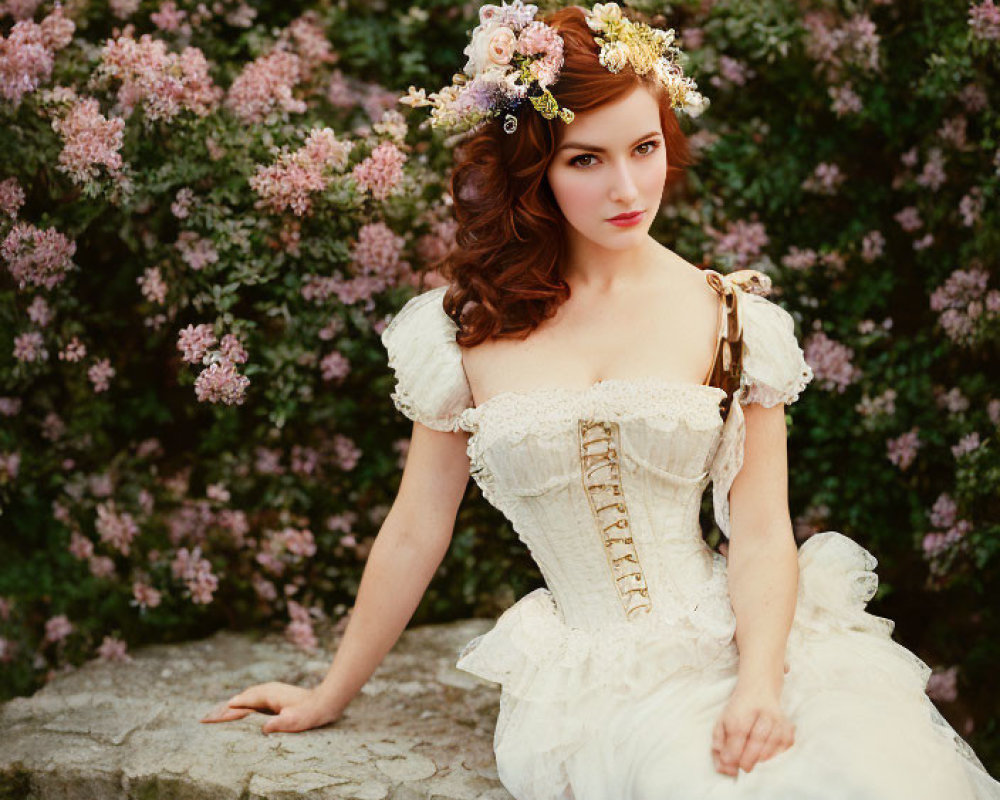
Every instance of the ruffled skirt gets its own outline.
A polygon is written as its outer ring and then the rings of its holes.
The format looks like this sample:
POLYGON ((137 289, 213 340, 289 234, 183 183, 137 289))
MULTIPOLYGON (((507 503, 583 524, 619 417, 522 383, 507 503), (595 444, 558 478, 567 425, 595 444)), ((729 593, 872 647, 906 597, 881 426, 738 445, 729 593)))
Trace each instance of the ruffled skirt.
POLYGON ((735 777, 716 772, 711 755, 711 732, 735 686, 738 663, 734 619, 724 580, 715 581, 720 588, 706 602, 714 605, 670 623, 651 615, 596 631, 568 627, 562 620, 548 589, 536 589, 505 611, 491 630, 467 643, 455 666, 503 687, 494 741, 498 773, 505 788, 519 800, 1000 800, 1000 784, 990 776, 966 742, 947 724, 925 692, 931 667, 891 638, 894 623, 864 610, 877 588, 875 556, 838 531, 813 534, 799 549, 799 593, 788 642, 782 704, 796 731, 793 746, 735 777))

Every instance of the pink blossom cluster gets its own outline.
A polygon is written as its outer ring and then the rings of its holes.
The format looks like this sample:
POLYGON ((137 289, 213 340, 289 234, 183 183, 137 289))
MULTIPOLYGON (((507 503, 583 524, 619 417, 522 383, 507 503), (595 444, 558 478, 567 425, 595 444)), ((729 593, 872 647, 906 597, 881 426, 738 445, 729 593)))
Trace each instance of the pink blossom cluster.
POLYGON ((140 0, 109 0, 109 6, 113 15, 119 19, 126 19, 137 11, 140 4, 140 0))
POLYGON ((952 415, 960 413, 967 410, 970 406, 969 398, 964 395, 960 388, 956 386, 947 391, 942 393, 936 397, 936 401, 939 407, 944 408, 952 415))
POLYGON ((309 78, 316 69, 326 64, 336 63, 340 58, 332 49, 330 40, 322 26, 318 16, 315 11, 307 11, 301 16, 293 20, 282 33, 277 44, 277 48, 291 51, 298 55, 303 78, 309 78))
POLYGON ((88 369, 88 379, 92 382, 94 393, 100 393, 108 390, 110 385, 110 379, 116 374, 116 370, 111 366, 109 358, 104 358, 96 361, 88 369))
POLYGON ((162 597, 161 592, 146 583, 142 581, 134 581, 132 587, 134 602, 140 609, 153 608, 157 607, 161 602, 162 597))
POLYGON ((285 630, 287 638, 294 644, 301 649, 308 651, 314 650, 318 645, 308 610, 296 601, 290 599, 287 601, 289 614, 292 620, 285 630))
POLYGON ((53 313, 51 307, 41 295, 37 295, 27 309, 27 313, 30 320, 41 327, 46 327, 53 318, 53 313))
POLYGON ((42 334, 37 331, 29 331, 14 337, 13 358, 25 363, 34 363, 48 360, 48 352, 45 348, 42 334))
POLYGON ((97 649, 98 658, 102 661, 109 662, 128 662, 132 661, 131 656, 127 654, 127 643, 111 636, 105 635, 100 646, 97 649))
POLYGON ((515 51, 526 56, 542 56, 531 61, 529 68, 529 72, 542 88, 550 86, 557 78, 564 61, 564 45, 561 37, 556 30, 539 20, 533 20, 523 27, 517 36, 515 51))
POLYGON ((312 194, 326 188, 335 174, 342 171, 346 166, 353 142, 337 140, 334 130, 327 128, 313 128, 304 144, 298 151, 281 153, 275 163, 267 166, 258 165, 254 175, 250 179, 250 186, 261 198, 257 205, 278 213, 288 209, 300 216, 308 214, 312 207, 312 194))
POLYGON ((848 115, 860 113, 863 108, 863 103, 860 97, 854 90, 852 85, 849 81, 842 85, 829 87, 828 92, 831 99, 831 109, 837 117, 843 117, 848 115))
POLYGON ((310 557, 316 554, 316 544, 312 533, 309 529, 287 526, 273 535, 272 543, 277 546, 279 551, 283 550, 297 557, 310 557))
POLYGON ((172 573, 175 579, 180 579, 185 582, 193 603, 200 604, 207 604, 211 602, 218 585, 218 578, 213 574, 210 562, 201 556, 201 549, 199 545, 189 552, 185 546, 176 551, 175 557, 171 564, 172 573))
POLYGON ((973 431, 963 436, 956 444, 951 447, 951 451, 954 458, 959 459, 965 454, 976 451, 980 445, 980 437, 978 432, 973 431))
POLYGON ((806 361, 812 368, 818 384, 821 388, 842 393, 862 375, 862 371, 851 363, 854 353, 853 349, 829 337, 822 331, 814 331, 808 338, 803 349, 806 361))
POLYGON ((76 530, 71 531, 71 539, 67 549, 77 560, 88 560, 94 553, 94 545, 92 541, 76 530))
POLYGON ((90 558, 88 564, 90 573, 96 578, 109 578, 115 574, 115 567, 114 562, 110 557, 101 555, 95 555, 90 558))
POLYGON ((238 372, 234 363, 228 359, 222 358, 203 369, 196 379, 195 384, 196 397, 200 402, 221 403, 228 405, 240 405, 245 401, 247 389, 250 383, 249 379, 238 372))
POLYGON ((325 356, 320 363, 322 377, 324 381, 336 380, 340 381, 350 373, 350 363, 346 357, 338 351, 334 351, 325 356))
POLYGON ((751 79, 755 77, 757 73, 745 62, 723 54, 718 57, 718 74, 711 76, 709 80, 710 84, 718 88, 728 88, 734 86, 744 86, 751 79))
POLYGON ((18 415, 20 412, 23 404, 21 398, 13 397, 0 397, 0 415, 9 417, 18 415))
POLYGON ((28 284, 51 289, 61 283, 74 266, 72 258, 76 251, 76 244, 54 228, 40 229, 28 223, 17 222, 0 244, 0 255, 22 290, 28 284))
POLYGON ((859 403, 855 406, 855 410, 862 416, 867 417, 871 417, 879 415, 885 415, 889 416, 894 415, 896 410, 895 401, 898 392, 892 388, 888 388, 874 397, 870 397, 866 394, 859 403))
POLYGON ((21 20, 32 19, 38 8, 41 4, 41 0, 6 0, 6 2, 0 4, 0 17, 5 14, 9 15, 16 21, 21 20))
POLYGON ((403 177, 403 166, 407 157, 393 142, 382 142, 372 151, 371 155, 355 166, 352 172, 352 176, 362 190, 370 192, 376 200, 385 200, 394 188, 399 185, 403 177))
POLYGON ((939 323, 950 339, 961 344, 968 344, 974 339, 978 325, 981 321, 994 319, 1000 312, 1000 290, 995 289, 987 290, 989 274, 985 269, 975 266, 966 270, 956 269, 930 296, 930 308, 939 314, 939 323))
POLYGON ((75 183, 84 184, 96 180, 99 174, 98 167, 103 165, 114 179, 121 176, 123 161, 120 153, 123 143, 124 120, 120 118, 107 119, 100 112, 98 101, 92 97, 74 97, 70 102, 59 105, 53 116, 52 127, 63 139, 63 147, 58 158, 58 168, 69 176, 75 183))
POLYGON ((156 11, 150 14, 150 20, 159 30, 171 32, 179 31, 185 35, 190 35, 192 28, 190 24, 186 22, 187 13, 184 9, 179 9, 173 0, 164 0, 156 11))
POLYGON ((179 54, 168 52, 164 42, 144 33, 138 40, 126 35, 106 42, 101 52, 101 62, 95 74, 98 79, 120 81, 117 97, 118 104, 127 117, 141 105, 148 120, 170 120, 183 111, 189 111, 198 116, 205 116, 216 108, 222 97, 222 90, 214 85, 209 73, 209 63, 200 49, 188 46, 179 54))
POLYGON ((928 151, 927 158, 919 175, 915 179, 917 184, 933 191, 938 190, 945 182, 947 178, 945 170, 945 158, 942 149, 938 147, 933 147, 928 151))
POLYGON ((41 429, 41 434, 46 440, 54 442, 62 438, 66 431, 66 425, 62 418, 55 412, 49 412, 45 416, 42 422, 41 429))
POLYGON ((989 97, 984 87, 975 83, 970 83, 963 87, 959 93, 958 98, 968 113, 977 113, 985 109, 989 104, 989 97))
POLYGON ((973 37, 981 40, 990 41, 1000 40, 1000 7, 995 4, 994 0, 985 0, 981 4, 970 4, 968 23, 973 37))
POLYGON ((918 209, 914 206, 907 206, 894 214, 894 218, 905 232, 912 233, 924 225, 918 209))
POLYGON ((937 132, 937 136, 947 143, 960 150, 965 149, 967 142, 967 118, 960 114, 943 120, 937 132))
POLYGON ((168 287, 163 279, 161 271, 159 267, 147 267, 142 275, 136 279, 137 283, 144 298, 150 303, 165 304, 168 287))
POLYGON ((824 162, 817 165, 812 174, 803 181, 801 185, 804 190, 824 195, 834 195, 847 178, 838 165, 824 162))
POLYGON ((904 472, 913 462, 922 443, 919 436, 919 428, 915 427, 895 438, 887 440, 887 456, 890 462, 896 465, 904 472))
POLYGON ((45 624, 45 631, 44 642, 58 642, 63 640, 75 629, 68 619, 66 615, 62 614, 48 619, 45 624))
POLYGON ((100 503, 97 507, 97 519, 94 526, 100 537, 101 541, 107 543, 123 555, 129 555, 131 543, 139 533, 139 528, 132 515, 127 512, 120 512, 116 509, 114 501, 106 503, 100 503))
POLYGON ((219 259, 218 253, 211 239, 202 236, 192 231, 181 231, 175 244, 176 249, 180 252, 182 260, 193 270, 199 271, 211 264, 217 263, 219 259))
POLYGON ((402 267, 409 265, 400 259, 405 240, 394 232, 383 222, 367 223, 359 229, 356 242, 351 249, 352 264, 362 276, 369 276, 384 280, 387 286, 400 275, 402 267))
POLYGON ((7 37, 0 36, 0 97, 11 102, 16 108, 25 95, 36 90, 52 73, 55 53, 65 47, 72 41, 75 28, 74 22, 64 15, 61 5, 57 1, 52 12, 38 24, 29 19, 21 19, 14 24, 7 37))
POLYGON ((954 702, 957 698, 957 666, 952 666, 944 670, 933 670, 928 680, 925 692, 930 698, 939 702, 954 702))
POLYGON ((738 220, 727 224, 725 232, 709 231, 716 241, 716 251, 718 255, 730 257, 737 268, 745 267, 761 255, 769 240, 764 224, 756 221, 738 220))
POLYGON ((85 358, 87 353, 87 349, 77 336, 73 336, 63 349, 58 352, 58 359, 72 363, 78 362, 85 358))
POLYGON ((985 205, 985 201, 982 188, 978 186, 974 186, 959 200, 959 213, 964 227, 973 227, 980 219, 985 205))
POLYGON ((457 231, 457 221, 452 218, 431 223, 429 232, 419 237, 415 244, 415 251, 420 261, 425 264, 434 264, 445 257, 455 245, 455 235, 457 231))
POLYGON ((805 48, 808 56, 813 59, 830 80, 837 80, 852 67, 867 72, 877 72, 880 68, 880 36, 872 19, 867 14, 856 14, 846 20, 837 20, 829 10, 809 11, 804 15, 803 24, 806 30, 805 48))
POLYGON ((19 211, 25 201, 25 193, 16 178, 11 177, 0 182, 0 214, 14 218, 16 218, 19 211))
POLYGON ((19 471, 21 456, 19 451, 9 452, 4 452, 0 451, 0 484, 12 481, 17 477, 19 471))
POLYGON ((283 114, 304 112, 307 107, 305 102, 294 97, 293 90, 303 76, 301 60, 296 54, 274 49, 247 65, 231 85, 225 99, 225 106, 244 122, 262 122, 279 110, 283 114))
POLYGON ((177 347, 182 353, 183 361, 194 364, 201 363, 208 350, 218 342, 212 326, 208 324, 189 324, 179 332, 177 347))
POLYGON ((861 257, 863 261, 870 263, 883 255, 885 250, 886 239, 880 230, 871 230, 862 238, 861 253, 861 257))
POLYGON ((290 455, 290 466, 293 473, 304 476, 309 476, 315 474, 319 465, 320 459, 320 453, 314 448, 297 444, 292 447, 290 455))
POLYGON ((362 454, 361 449, 357 446, 353 440, 343 434, 337 433, 333 438, 334 461, 341 470, 348 471, 352 470, 357 464, 362 454))
POLYGON ((183 187, 176 192, 175 198, 170 207, 173 215, 178 219, 185 219, 189 216, 195 197, 193 190, 189 187, 183 187))

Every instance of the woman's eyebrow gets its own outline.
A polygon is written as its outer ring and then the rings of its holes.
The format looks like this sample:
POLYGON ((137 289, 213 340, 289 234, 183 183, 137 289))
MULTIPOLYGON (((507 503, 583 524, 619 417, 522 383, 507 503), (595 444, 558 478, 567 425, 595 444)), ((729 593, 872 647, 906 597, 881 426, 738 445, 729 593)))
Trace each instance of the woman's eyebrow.
MULTIPOLYGON (((558 152, 564 149, 579 149, 597 152, 606 152, 605 148, 597 146, 573 142, 568 142, 561 145, 556 152, 558 152)), ((633 142, 633 146, 641 141, 654 136, 660 135, 660 131, 652 131, 641 136, 633 142)))

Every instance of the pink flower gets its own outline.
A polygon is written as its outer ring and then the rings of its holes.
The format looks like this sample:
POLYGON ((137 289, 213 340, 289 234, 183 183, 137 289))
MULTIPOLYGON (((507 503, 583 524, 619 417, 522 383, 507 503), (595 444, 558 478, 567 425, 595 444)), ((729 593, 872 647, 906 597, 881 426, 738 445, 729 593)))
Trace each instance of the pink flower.
POLYGON ((199 271, 211 264, 217 263, 219 259, 218 253, 210 239, 203 237, 191 231, 182 231, 179 235, 175 245, 185 263, 194 270, 199 271))
POLYGON ((112 662, 129 662, 133 660, 127 653, 127 645, 124 641, 105 635, 101 644, 98 649, 98 656, 101 661, 112 662))
POLYGON ((190 552, 185 548, 179 549, 171 566, 174 577, 185 581, 193 603, 200 604, 207 604, 211 602, 214 593, 218 586, 218 578, 212 573, 210 561, 201 557, 201 547, 196 547, 190 552))
POLYGON ((136 604, 140 609, 151 608, 155 608, 160 604, 162 595, 158 590, 141 581, 134 581, 132 587, 133 597, 136 604))
POLYGON ((71 363, 78 362, 87 356, 87 347, 74 335, 68 344, 58 353, 58 358, 71 363))
POLYGON ((917 427, 895 438, 887 440, 887 456, 890 461, 904 471, 911 465, 916 456, 917 451, 922 444, 919 438, 919 431, 917 427))
POLYGON ((738 220, 727 224, 725 233, 709 232, 716 240, 716 252, 721 256, 730 258, 737 267, 745 267, 760 255, 769 242, 765 227, 761 222, 738 220))
POLYGON ((339 433, 334 435, 333 441, 334 447, 334 457, 337 464, 340 468, 346 471, 352 470, 356 465, 362 453, 361 449, 348 437, 339 433))
POLYGON ((14 340, 13 356, 19 361, 29 363, 40 362, 48 359, 48 352, 44 347, 42 335, 39 331, 30 331, 17 336, 14 340))
POLYGON ((106 42, 101 52, 101 62, 95 74, 100 81, 116 80, 121 82, 118 92, 118 104, 125 115, 130 115, 140 103, 148 120, 154 121, 171 119, 184 110, 204 117, 217 107, 223 92, 212 83, 207 60, 199 48, 187 47, 180 54, 168 53, 165 43, 144 33, 138 41, 129 36, 123 36, 106 42))
POLYGON ((102 541, 109 544, 125 556, 129 555, 130 545, 139 532, 138 526, 131 515, 126 512, 116 512, 114 501, 98 504, 97 509, 98 516, 95 527, 102 541))
POLYGON ((813 371, 818 384, 822 388, 842 393, 862 375, 862 371, 851 363, 854 353, 853 349, 830 338, 823 331, 816 331, 809 336, 805 343, 804 352, 805 359, 813 371))
POLYGON ((884 250, 886 241, 884 236, 879 230, 871 230, 863 238, 862 243, 861 256, 864 261, 870 263, 884 254, 884 250))
POLYGON ((200 402, 223 403, 227 405, 241 405, 246 399, 246 390, 250 383, 249 379, 239 373, 232 362, 223 358, 222 360, 212 363, 199 374, 195 382, 195 390, 197 398, 200 402))
POLYGON ((15 219, 19 210, 25 201, 25 196, 24 192, 16 178, 11 177, 0 182, 0 214, 8 216, 15 219))
POLYGON ((9 101, 17 108, 25 94, 35 91, 50 76, 54 65, 54 53, 68 44, 72 39, 75 28, 74 23, 64 15, 61 7, 57 3, 52 12, 39 25, 28 19, 23 19, 15 23, 6 39, 0 38, 0 97, 9 101))
POLYGON ((957 667, 953 666, 943 671, 934 670, 927 683, 926 692, 933 700, 945 702, 954 702, 957 698, 957 667))
POLYGON ((957 505, 953 498, 946 493, 941 493, 933 505, 929 515, 929 520, 931 525, 937 528, 949 528, 955 523, 957 516, 957 505))
POLYGON ((182 353, 183 360, 193 364, 201 362, 208 349, 216 344, 217 340, 211 326, 207 324, 201 324, 197 325, 189 324, 186 328, 182 329, 179 334, 177 347, 182 353))
POLYGON ((68 271, 73 268, 72 258, 76 250, 76 244, 54 229, 39 229, 27 223, 16 223, 0 245, 0 255, 6 262, 11 273, 22 289, 28 284, 51 289, 63 281, 68 271))
POLYGON ((187 15, 186 11, 177 8, 176 4, 171 0, 161 3, 158 10, 150 15, 150 19, 157 28, 164 31, 175 31, 180 29, 187 15))
POLYGON ((74 630, 74 626, 70 623, 66 615, 59 615, 51 618, 45 623, 45 642, 57 642, 63 640, 74 630))
POLYGON ((1000 40, 1000 8, 991 0, 985 0, 980 5, 970 5, 968 22, 971 30, 972 37, 986 41, 993 41, 1000 40))
POLYGON ((323 380, 342 380, 350 371, 350 362, 340 352, 334 351, 323 358, 320 363, 323 380))
POLYGON ((902 209, 893 216, 905 232, 913 232, 922 227, 923 223, 917 208, 913 206, 909 206, 902 209))
POLYGON ((848 82, 840 86, 833 86, 828 89, 828 93, 832 100, 831 107, 836 116, 841 117, 861 112, 863 108, 862 100, 854 90, 850 82, 848 82))
POLYGON ((375 199, 386 200, 393 188, 399 184, 403 177, 403 166, 407 157, 393 142, 383 142, 374 149, 369 157, 354 167, 352 176, 362 190, 371 192, 375 199))
POLYGON ((71 532, 71 541, 68 549, 73 556, 80 560, 87 560, 93 555, 94 549, 93 542, 76 531, 71 532))
POLYGON ((288 209, 298 216, 308 215, 312 207, 312 195, 325 189, 333 179, 346 166, 353 143, 346 141, 339 141, 331 128, 313 128, 302 148, 293 152, 282 152, 275 163, 269 166, 258 165, 254 176, 250 177, 250 186, 261 198, 257 205, 277 213, 288 209))
POLYGON ((92 556, 89 560, 88 565, 91 573, 94 577, 101 578, 109 578, 115 574, 115 566, 113 561, 110 557, 104 556, 92 556))
POLYGON ((67 174, 76 183, 85 184, 98 178, 98 166, 104 166, 112 177, 118 177, 124 163, 120 154, 123 143, 124 120, 120 118, 107 119, 100 113, 98 102, 95 98, 87 97, 76 100, 63 114, 57 115, 52 122, 52 127, 63 139, 63 148, 58 158, 59 169, 67 174))
POLYGON ((959 459, 965 454, 976 451, 980 445, 980 437, 978 432, 971 432, 960 439, 958 443, 950 448, 954 458, 959 459))
POLYGON ((223 336, 220 345, 220 350, 222 357, 235 364, 245 363, 248 358, 247 352, 236 335, 230 333, 223 336))
POLYGON ((15 479, 18 475, 21 457, 19 452, 0 452, 0 484, 6 483, 15 479))
POLYGON ((306 103, 293 97, 292 91, 302 78, 302 67, 298 55, 276 50, 261 56, 245 67, 243 71, 233 82, 226 97, 225 104, 242 122, 262 122, 274 113, 303 113, 306 109, 306 103))
POLYGON ((116 370, 110 366, 110 361, 107 357, 96 361, 88 370, 88 378, 92 382, 95 393, 106 391, 110 385, 110 379, 116 374, 116 370))
POLYGON ((27 310, 28 315, 30 320, 41 327, 46 327, 53 317, 51 308, 42 296, 38 295, 34 299, 27 310))
POLYGON ((159 267, 149 267, 145 269, 144 274, 137 279, 137 283, 144 298, 151 303, 165 304, 168 288, 162 277, 159 267))
POLYGON ((842 183, 846 180, 846 176, 836 164, 828 163, 820 163, 815 167, 814 171, 802 184, 802 189, 825 195, 834 195, 842 183))

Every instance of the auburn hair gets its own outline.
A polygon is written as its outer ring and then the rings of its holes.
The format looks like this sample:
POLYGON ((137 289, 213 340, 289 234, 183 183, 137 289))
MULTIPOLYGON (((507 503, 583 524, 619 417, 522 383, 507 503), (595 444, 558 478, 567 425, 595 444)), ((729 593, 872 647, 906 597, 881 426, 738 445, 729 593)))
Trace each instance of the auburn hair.
MULTIPOLYGON (((560 271, 566 254, 566 222, 545 176, 568 125, 557 117, 548 121, 527 102, 517 110, 517 130, 511 135, 502 130, 502 119, 494 119, 456 147, 450 185, 456 223, 455 246, 433 267, 450 283, 442 305, 459 327, 455 340, 463 347, 472 347, 490 338, 525 338, 543 321, 553 315, 571 292, 560 271)), ((691 163, 691 154, 666 92, 649 73, 640 76, 628 65, 615 74, 599 63, 600 48, 586 22, 584 9, 573 5, 545 16, 542 20, 559 31, 564 43, 564 62, 556 81, 549 88, 560 106, 582 113, 625 97, 640 85, 646 87, 657 100, 668 165, 663 197, 684 181, 684 168, 691 163)))

